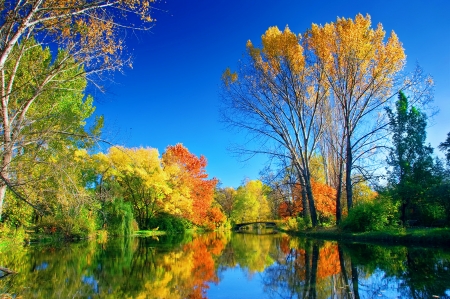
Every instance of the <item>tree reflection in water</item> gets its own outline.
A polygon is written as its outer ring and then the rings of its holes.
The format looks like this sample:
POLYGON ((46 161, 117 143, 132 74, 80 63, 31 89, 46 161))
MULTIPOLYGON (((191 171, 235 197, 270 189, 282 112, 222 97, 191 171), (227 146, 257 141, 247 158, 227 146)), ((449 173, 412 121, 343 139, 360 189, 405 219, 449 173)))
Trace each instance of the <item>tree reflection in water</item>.
POLYGON ((399 246, 389 247, 376 245, 348 244, 296 238, 281 234, 271 235, 236 234, 228 233, 212 233, 195 236, 168 236, 156 238, 113 239, 104 244, 90 242, 6 249, 0 252, 0 265, 10 268, 19 273, 0 279, 0 297, 32 298, 227 298, 234 295, 236 290, 246 290, 246 295, 271 298, 450 298, 450 250, 439 249, 409 248, 399 246), (242 276, 226 287, 222 283, 230 280, 230 270, 241 272, 242 276))

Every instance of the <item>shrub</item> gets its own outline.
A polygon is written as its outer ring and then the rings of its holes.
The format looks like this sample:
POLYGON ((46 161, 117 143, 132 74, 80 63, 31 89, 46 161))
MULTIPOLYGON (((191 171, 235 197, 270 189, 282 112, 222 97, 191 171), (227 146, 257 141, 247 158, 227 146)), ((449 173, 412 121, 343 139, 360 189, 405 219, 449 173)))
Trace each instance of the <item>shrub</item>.
POLYGON ((355 206, 350 210, 348 215, 341 224, 342 229, 346 231, 356 232, 379 231, 391 227, 398 226, 398 210, 399 204, 391 202, 390 198, 379 196, 372 201, 361 203, 355 206))
POLYGON ((133 225, 133 215, 132 208, 130 204, 125 202, 121 199, 115 199, 115 200, 106 204, 104 209, 107 216, 106 219, 106 228, 109 234, 115 236, 127 236, 132 234, 134 230, 133 225))
POLYGON ((182 219, 178 217, 165 213, 161 213, 156 216, 156 217, 149 219, 148 223, 148 227, 153 228, 158 228, 158 230, 161 230, 166 232, 167 234, 184 233, 186 228, 185 225, 185 221, 182 219))
POLYGON ((90 211, 85 207, 81 207, 80 209, 75 211, 74 209, 68 211, 64 211, 60 209, 56 210, 54 214, 52 215, 43 216, 40 222, 36 226, 37 231, 47 234, 53 234, 61 236, 62 238, 73 239, 87 238, 94 235, 96 228, 96 218, 91 211, 90 211))
POLYGON ((430 203, 423 205, 419 210, 419 218, 421 224, 429 226, 430 225, 435 225, 436 223, 445 222, 447 214, 446 213, 445 208, 441 205, 437 203, 430 203))
POLYGON ((297 220, 297 229, 300 230, 304 230, 308 228, 308 219, 305 220, 304 218, 300 217, 299 217, 295 220, 297 220))

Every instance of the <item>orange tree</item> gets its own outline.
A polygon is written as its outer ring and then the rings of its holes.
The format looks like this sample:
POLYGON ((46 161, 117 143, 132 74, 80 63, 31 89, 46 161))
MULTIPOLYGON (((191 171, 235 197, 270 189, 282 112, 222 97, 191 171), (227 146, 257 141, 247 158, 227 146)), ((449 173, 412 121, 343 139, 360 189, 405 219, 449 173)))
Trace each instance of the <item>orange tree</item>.
MULTIPOLYGON (((212 208, 215 187, 218 182, 217 178, 209 179, 206 171, 207 159, 203 156, 197 157, 181 144, 176 145, 168 147, 162 157, 162 161, 165 168, 169 174, 169 183, 173 190, 178 190, 184 192, 184 196, 188 196, 192 203, 192 213, 182 215, 195 224, 209 227, 213 226, 211 222, 216 224, 225 218, 217 214, 221 214, 220 210, 212 208)), ((173 196, 178 196, 173 193, 168 195, 169 198, 173 196)))

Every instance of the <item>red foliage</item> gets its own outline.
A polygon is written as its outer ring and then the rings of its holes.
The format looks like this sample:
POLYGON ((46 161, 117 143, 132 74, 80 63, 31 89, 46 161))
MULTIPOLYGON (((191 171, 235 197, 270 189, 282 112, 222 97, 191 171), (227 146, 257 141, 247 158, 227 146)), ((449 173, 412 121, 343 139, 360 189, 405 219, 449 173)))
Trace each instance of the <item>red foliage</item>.
POLYGON ((211 238, 207 237, 203 238, 199 237, 192 242, 186 245, 188 251, 193 251, 193 267, 191 271, 192 282, 192 291, 187 298, 196 299, 206 298, 204 295, 208 286, 207 282, 218 282, 218 278, 215 269, 215 262, 212 255, 220 255, 225 246, 222 240, 218 238, 211 238))
POLYGON ((193 210, 189 220, 198 225, 208 225, 208 212, 210 209, 214 196, 214 190, 218 180, 215 178, 208 180, 208 175, 206 171, 207 160, 204 156, 200 156, 200 158, 189 152, 188 149, 181 144, 167 147, 166 151, 163 156, 164 163, 176 163, 182 170, 182 177, 183 183, 189 187, 193 210))
MULTIPOLYGON (((322 215, 327 216, 335 216, 336 206, 335 200, 336 194, 336 190, 328 185, 321 183, 311 179, 311 185, 317 211, 322 215)), ((303 208, 301 200, 301 188, 300 184, 296 184, 292 191, 292 198, 287 199, 279 205, 279 215, 282 217, 288 217, 295 216, 302 212, 303 208)))

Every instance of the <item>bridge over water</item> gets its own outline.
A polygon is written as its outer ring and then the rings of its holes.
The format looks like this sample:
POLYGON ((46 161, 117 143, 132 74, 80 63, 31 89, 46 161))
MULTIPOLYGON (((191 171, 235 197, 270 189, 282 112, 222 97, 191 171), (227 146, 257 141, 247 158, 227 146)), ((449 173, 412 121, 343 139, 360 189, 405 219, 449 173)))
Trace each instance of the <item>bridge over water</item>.
POLYGON ((272 221, 253 221, 255 222, 250 222, 235 224, 234 226, 234 230, 239 230, 243 227, 250 225, 257 224, 265 224, 266 228, 270 227, 271 228, 275 228, 277 227, 276 222, 272 221))

